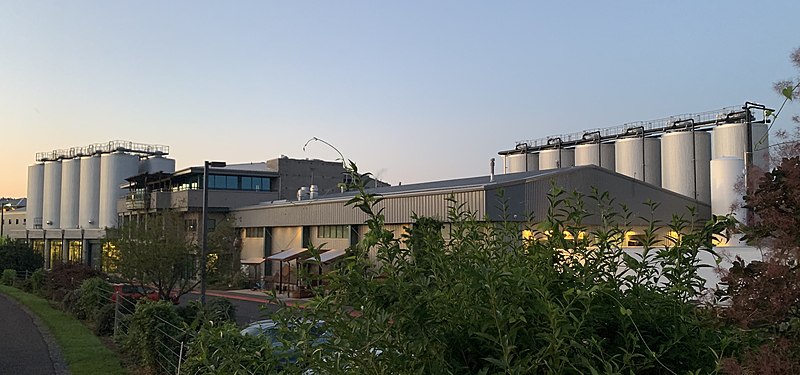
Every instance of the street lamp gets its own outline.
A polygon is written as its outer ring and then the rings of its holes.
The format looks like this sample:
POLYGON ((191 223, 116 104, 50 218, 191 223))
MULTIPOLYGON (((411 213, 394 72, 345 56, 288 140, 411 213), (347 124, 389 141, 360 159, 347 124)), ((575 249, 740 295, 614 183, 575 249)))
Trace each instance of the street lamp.
POLYGON ((203 189, 202 212, 202 228, 201 265, 201 295, 200 297, 202 305, 205 305, 206 299, 206 283, 207 249, 208 208, 208 172, 209 168, 222 168, 226 166, 226 162, 212 161, 205 161, 203 171, 203 189))
POLYGON ((331 144, 321 139, 316 137, 313 137, 307 141, 304 145, 303 147, 303 151, 305 151, 308 144, 313 141, 318 141, 325 144, 330 147, 339 154, 340 157, 342 161, 343 168, 347 170, 347 164, 345 159, 342 153, 335 147, 331 144))

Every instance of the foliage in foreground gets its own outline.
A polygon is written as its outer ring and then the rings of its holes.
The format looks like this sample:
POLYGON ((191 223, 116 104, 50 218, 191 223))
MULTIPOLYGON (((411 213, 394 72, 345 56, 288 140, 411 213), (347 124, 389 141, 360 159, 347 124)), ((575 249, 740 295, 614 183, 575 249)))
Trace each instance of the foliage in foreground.
MULTIPOLYGON (((523 240, 518 222, 484 222, 453 200, 446 225, 431 218, 417 218, 401 239, 384 228, 384 214, 375 207, 381 198, 366 192, 361 184, 360 193, 348 203, 368 214, 369 231, 337 270, 328 275, 329 294, 317 297, 305 310, 282 309, 281 320, 296 322, 299 314, 305 322, 323 321, 332 339, 317 346, 300 324, 291 326, 299 340, 291 344, 297 358, 283 368, 290 373, 312 368, 320 373, 415 374, 547 373, 556 374, 629 373, 675 374, 716 372, 720 357, 732 350, 725 332, 710 312, 694 304, 703 282, 697 275, 699 253, 711 247, 712 236, 729 224, 722 219, 695 226, 693 216, 664 225, 683 235, 665 244, 656 243, 655 234, 662 224, 649 220, 642 253, 630 253, 619 246, 630 223, 630 215, 605 194, 583 196, 556 189, 549 195, 551 206, 546 220, 527 230, 540 240, 523 240), (592 220, 603 224, 581 238, 591 211, 598 212, 592 220), (380 266, 369 263, 368 252, 376 251, 380 266)), ((269 353, 266 340, 259 348, 237 352, 219 342, 221 349, 232 354, 225 362, 250 361, 255 353, 269 353)), ((192 369, 201 373, 213 373, 220 364, 207 357, 192 369)), ((224 335, 224 327, 209 334, 224 335)), ((190 356, 201 349, 192 346, 190 356)), ((357 183, 364 177, 354 174, 357 183)))
POLYGON ((34 252, 30 246, 23 240, 15 239, 17 240, 7 240, 0 244, 0 269, 13 269, 19 272, 31 272, 44 266, 44 260, 41 254, 34 252))

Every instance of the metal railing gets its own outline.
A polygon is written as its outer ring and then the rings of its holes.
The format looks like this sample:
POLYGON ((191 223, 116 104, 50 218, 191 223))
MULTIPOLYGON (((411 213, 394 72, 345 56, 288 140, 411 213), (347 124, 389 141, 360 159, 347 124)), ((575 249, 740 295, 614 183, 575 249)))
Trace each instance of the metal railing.
POLYGON ((155 155, 169 155, 169 146, 162 145, 138 143, 130 141, 119 140, 115 140, 104 143, 96 143, 80 147, 72 147, 68 149, 58 149, 50 151, 36 153, 36 162, 50 161, 102 154, 116 152, 125 152, 150 156, 155 155))

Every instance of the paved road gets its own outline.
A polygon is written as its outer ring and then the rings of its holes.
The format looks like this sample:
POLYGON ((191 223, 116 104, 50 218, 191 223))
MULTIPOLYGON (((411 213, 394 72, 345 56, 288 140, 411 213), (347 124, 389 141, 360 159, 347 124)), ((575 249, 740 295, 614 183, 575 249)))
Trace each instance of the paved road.
POLYGON ((0 294, 0 373, 7 374, 29 374, 33 375, 44 374, 55 374, 54 368, 48 348, 32 318, 7 296, 0 294))
MULTIPOLYGON (((253 321, 267 318, 278 310, 278 306, 273 304, 268 304, 250 301, 246 301, 237 299, 229 299, 236 307, 236 321, 240 326, 244 326, 253 321)), ((180 300, 181 304, 187 303, 187 301, 199 299, 199 294, 190 294, 183 295, 180 300)), ((218 297, 206 297, 209 298, 220 298, 218 297)))

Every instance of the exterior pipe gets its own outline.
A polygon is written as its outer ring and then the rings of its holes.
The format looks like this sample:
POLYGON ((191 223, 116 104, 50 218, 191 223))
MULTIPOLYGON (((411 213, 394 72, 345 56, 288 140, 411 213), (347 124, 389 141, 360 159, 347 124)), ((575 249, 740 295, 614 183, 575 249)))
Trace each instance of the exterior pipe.
POLYGON ((557 168, 561 168, 562 166, 562 140, 559 136, 554 138, 548 139, 547 144, 550 145, 557 144, 558 150, 558 160, 556 164, 557 168))

